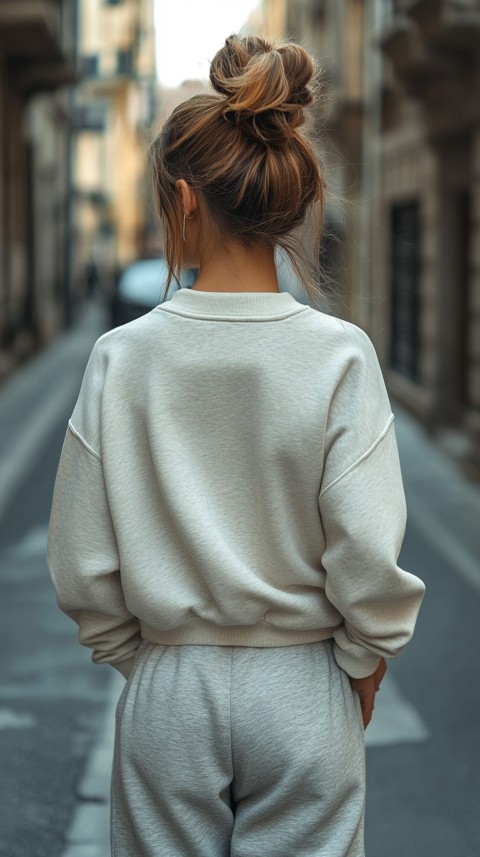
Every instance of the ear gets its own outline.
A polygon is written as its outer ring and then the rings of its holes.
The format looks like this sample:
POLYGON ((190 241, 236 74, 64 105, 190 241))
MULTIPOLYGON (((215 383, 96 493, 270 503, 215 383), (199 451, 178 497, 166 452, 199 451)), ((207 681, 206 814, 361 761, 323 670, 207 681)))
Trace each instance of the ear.
POLYGON ((187 183, 183 178, 176 181, 176 187, 180 194, 182 201, 183 211, 188 218, 197 210, 197 200, 196 195, 192 188, 187 183))

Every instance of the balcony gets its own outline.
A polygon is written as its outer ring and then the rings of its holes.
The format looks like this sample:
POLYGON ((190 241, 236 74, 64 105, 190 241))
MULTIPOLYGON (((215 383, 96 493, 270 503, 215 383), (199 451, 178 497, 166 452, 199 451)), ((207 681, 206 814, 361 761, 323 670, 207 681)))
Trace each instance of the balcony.
POLYGON ((403 0, 401 14, 397 14, 383 30, 379 40, 380 47, 390 62, 395 78, 407 94, 421 102, 425 109, 431 137, 462 132, 480 120, 480 102, 476 94, 480 55, 480 9, 466 0, 403 0))
POLYGON ((456 55, 464 54, 468 57, 475 55, 480 48, 480 11, 474 3, 466 0, 424 0, 415 0, 409 4, 408 14, 417 25, 424 41, 436 49, 446 52, 451 52, 456 55))
POLYGON ((444 53, 431 48, 422 38, 421 32, 416 24, 404 15, 395 19, 393 23, 385 30, 381 38, 381 47, 390 60, 396 74, 404 85, 407 92, 411 95, 421 97, 424 90, 431 82, 447 79, 458 72, 458 62, 444 53))
POLYGON ((43 0, 16 0, 16 2, 0 2, 0 51, 20 92, 25 95, 44 89, 53 89, 76 81, 75 67, 63 51, 61 32, 61 20, 57 4, 43 0))

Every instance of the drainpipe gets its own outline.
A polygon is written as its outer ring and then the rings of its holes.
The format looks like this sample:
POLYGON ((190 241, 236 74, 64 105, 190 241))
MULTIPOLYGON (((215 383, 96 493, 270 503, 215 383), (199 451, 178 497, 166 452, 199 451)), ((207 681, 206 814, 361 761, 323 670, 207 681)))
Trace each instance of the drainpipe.
POLYGON ((376 40, 380 31, 385 11, 383 0, 364 0, 363 43, 363 73, 364 115, 362 148, 363 152, 362 189, 362 239, 363 253, 362 278, 363 316, 362 323, 368 333, 372 332, 375 316, 375 308, 373 304, 375 297, 372 280, 372 253, 374 249, 374 226, 381 181, 381 123, 382 119, 381 100, 382 56, 376 40))
MULTIPOLYGON (((65 273, 64 282, 64 296, 63 307, 65 327, 70 327, 74 322, 72 301, 73 289, 73 225, 74 219, 73 204, 73 139, 74 135, 72 124, 75 103, 74 86, 68 86, 67 105, 66 159, 66 186, 64 264, 65 273)), ((78 0, 70 0, 72 7, 73 39, 73 61, 76 68, 78 65, 78 0)))

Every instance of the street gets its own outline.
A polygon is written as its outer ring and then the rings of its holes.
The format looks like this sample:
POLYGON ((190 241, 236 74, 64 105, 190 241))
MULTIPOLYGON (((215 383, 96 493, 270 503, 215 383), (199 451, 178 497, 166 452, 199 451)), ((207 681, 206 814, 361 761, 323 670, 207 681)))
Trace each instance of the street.
POLYGON ((108 667, 92 668, 88 651, 77 644, 74 624, 57 609, 47 570, 45 556, 47 527, 53 482, 69 413, 73 406, 89 349, 103 329, 95 312, 75 335, 63 337, 8 383, 0 395, 1 486, 0 491, 1 528, 0 533, 1 666, 0 687, 0 755, 2 760, 0 779, 0 854, 4 857, 57 857, 64 849, 64 836, 77 799, 75 793, 105 705, 112 670, 108 667))
MULTIPOLYGON (((89 651, 78 645, 74 623, 58 611, 45 560, 47 527, 54 479, 67 422, 77 396, 81 377, 94 340, 107 328, 103 309, 90 301, 74 331, 59 338, 52 346, 15 374, 0 391, 0 599, 2 604, 0 698, 0 857, 107 857, 108 763, 114 703, 124 681, 110 667, 92 666, 89 651), (97 819, 99 829, 87 831, 82 844, 82 819, 97 819), (104 792, 85 786, 85 773, 89 773, 104 792)), ((413 641, 390 667, 377 698, 373 722, 366 731, 368 781, 366 829, 367 857, 480 857, 480 754, 478 656, 480 593, 480 487, 468 482, 407 413, 392 402, 409 512, 407 532, 398 564, 423 578, 427 589, 413 641)))

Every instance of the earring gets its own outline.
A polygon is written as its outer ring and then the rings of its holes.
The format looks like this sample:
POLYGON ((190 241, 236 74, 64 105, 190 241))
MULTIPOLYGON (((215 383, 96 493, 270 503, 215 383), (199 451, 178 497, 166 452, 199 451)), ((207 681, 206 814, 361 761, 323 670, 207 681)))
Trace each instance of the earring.
POLYGON ((190 215, 188 217, 184 211, 183 218, 183 241, 186 242, 185 228, 186 220, 187 219, 192 219, 194 215, 193 213, 190 215))

